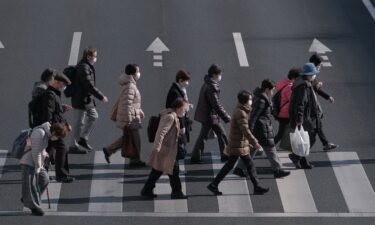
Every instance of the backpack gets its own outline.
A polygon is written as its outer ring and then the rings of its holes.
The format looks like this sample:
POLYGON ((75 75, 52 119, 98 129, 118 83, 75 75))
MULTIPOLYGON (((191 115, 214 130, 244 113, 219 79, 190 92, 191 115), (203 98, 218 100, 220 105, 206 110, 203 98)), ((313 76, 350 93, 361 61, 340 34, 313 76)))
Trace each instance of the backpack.
POLYGON ((72 97, 75 91, 76 87, 74 80, 75 80, 76 72, 76 67, 74 66, 68 66, 63 70, 63 74, 64 74, 68 77, 71 82, 71 84, 67 86, 65 90, 64 89, 64 94, 66 98, 72 97))
POLYGON ((151 119, 150 117, 147 129, 148 138, 150 143, 153 143, 155 139, 156 133, 157 132, 160 120, 160 115, 158 116, 151 116, 151 119))
POLYGON ((14 141, 13 144, 11 154, 14 158, 21 159, 24 154, 32 150, 29 147, 26 151, 27 145, 27 141, 31 135, 32 129, 24 129, 26 130, 22 130, 21 132, 14 141))
POLYGON ((39 125, 44 121, 41 121, 42 114, 43 100, 43 96, 46 92, 46 90, 40 88, 37 95, 33 97, 31 101, 28 104, 28 110, 29 122, 29 126, 30 128, 34 128, 34 127, 39 125))
POLYGON ((281 104, 281 93, 284 88, 288 86, 288 84, 286 85, 275 93, 272 97, 271 101, 272 101, 273 108, 272 109, 272 114, 273 116, 277 121, 281 108, 284 107, 289 101, 290 100, 286 101, 283 105, 279 105, 281 104))

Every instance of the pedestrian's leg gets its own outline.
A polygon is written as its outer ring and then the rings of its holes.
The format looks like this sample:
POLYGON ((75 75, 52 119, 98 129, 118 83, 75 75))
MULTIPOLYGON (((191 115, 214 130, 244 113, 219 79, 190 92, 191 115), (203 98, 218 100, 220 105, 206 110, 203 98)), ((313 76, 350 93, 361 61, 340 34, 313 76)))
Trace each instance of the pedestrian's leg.
POLYGON ((89 136, 91 133, 94 127, 95 122, 98 120, 99 116, 95 107, 91 107, 93 108, 88 108, 86 111, 87 120, 85 122, 84 126, 83 126, 80 138, 81 138, 87 141, 89 140, 89 136))
POLYGON ((67 159, 67 152, 65 144, 63 140, 61 139, 57 139, 59 140, 53 141, 51 142, 53 146, 56 150, 55 159, 55 165, 56 179, 58 180, 68 176, 69 174, 69 169, 67 159))
POLYGON ((192 152, 191 160, 192 162, 197 161, 201 161, 201 154, 203 153, 208 133, 210 131, 211 127, 209 124, 201 124, 201 128, 200 133, 196 141, 194 148, 192 152))
POLYGON ((81 135, 82 127, 83 127, 86 115, 86 111, 79 109, 73 109, 73 119, 72 134, 72 138, 71 142, 70 147, 78 147, 78 141, 81 135))
POLYGON ((256 168, 252 158, 251 158, 249 154, 248 155, 242 156, 241 157, 241 161, 246 168, 254 187, 258 186, 259 182, 258 178, 257 177, 256 168))
POLYGON ((277 143, 281 140, 283 136, 286 131, 287 126, 289 123, 289 119, 285 118, 279 118, 278 121, 279 123, 279 127, 278 132, 274 139, 275 145, 277 145, 277 143))
POLYGON ((276 151, 276 147, 274 146, 263 146, 263 148, 271 165, 271 166, 274 171, 282 169, 281 168, 281 163, 278 156, 276 151))
POLYGON ((174 163, 173 173, 172 175, 168 175, 169 177, 170 184, 172 189, 172 195, 174 194, 178 195, 182 193, 181 180, 180 182, 179 171, 179 166, 177 160, 175 164, 174 163))
POLYGON ((223 127, 221 124, 216 124, 212 125, 212 128, 216 135, 217 135, 219 147, 220 149, 221 158, 225 160, 227 159, 227 157, 224 153, 224 150, 226 146, 228 143, 224 128, 223 127))
POLYGON ((131 129, 131 132, 134 143, 138 153, 138 157, 136 158, 131 158, 129 162, 131 163, 129 164, 139 163, 140 161, 140 155, 141 145, 141 141, 140 136, 139 129, 131 129))
POLYGON ((153 190, 158 179, 159 179, 163 172, 158 170, 152 169, 146 182, 142 190, 141 191, 141 195, 148 197, 156 197, 156 196, 153 192, 153 190))
POLYGON ((111 155, 112 154, 116 153, 118 149, 120 149, 123 145, 123 136, 121 136, 112 143, 106 147, 105 147, 108 151, 111 155))
POLYGON ((233 168, 238 158, 238 156, 229 156, 228 161, 227 161, 219 172, 214 179, 212 183, 213 184, 216 186, 220 185, 219 184, 225 177, 233 168))
POLYGON ((323 130, 323 126, 322 119, 319 119, 317 131, 317 133, 323 145, 323 146, 327 146, 329 142, 327 139, 323 130))

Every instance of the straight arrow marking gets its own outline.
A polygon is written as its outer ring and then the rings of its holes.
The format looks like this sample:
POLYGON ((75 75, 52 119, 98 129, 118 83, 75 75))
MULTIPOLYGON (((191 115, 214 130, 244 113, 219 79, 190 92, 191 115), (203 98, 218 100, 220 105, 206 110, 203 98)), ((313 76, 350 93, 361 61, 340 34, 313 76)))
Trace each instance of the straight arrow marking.
POLYGON ((146 50, 147 51, 151 51, 155 53, 162 53, 164 51, 169 51, 168 47, 160 40, 161 39, 157 37, 150 45, 146 50))
POLYGON ((233 37, 234 39, 235 45, 237 52, 240 66, 243 67, 249 67, 248 59, 247 58, 245 49, 244 44, 243 42, 241 33, 233 33, 233 37))
POLYGON ((310 47, 309 52, 316 52, 318 54, 325 54, 327 52, 332 52, 332 50, 330 49, 317 39, 315 37, 310 47))
POLYGON ((0 40, 0 49, 3 48, 4 48, 4 46, 0 40))

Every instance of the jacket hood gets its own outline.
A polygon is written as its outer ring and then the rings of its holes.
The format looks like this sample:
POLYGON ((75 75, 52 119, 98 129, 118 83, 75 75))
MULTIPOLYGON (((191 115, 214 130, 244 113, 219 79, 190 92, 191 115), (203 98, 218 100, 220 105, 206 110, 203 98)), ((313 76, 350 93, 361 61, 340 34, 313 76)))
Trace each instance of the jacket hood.
POLYGON ((306 80, 301 77, 298 77, 295 81, 293 85, 293 89, 298 87, 299 86, 304 85, 304 84, 308 86, 311 86, 311 83, 310 82, 306 80))
POLYGON ((281 80, 276 86, 278 90, 279 90, 286 86, 287 85, 289 85, 293 83, 293 80, 285 79, 283 80, 281 80))
POLYGON ((160 112, 160 114, 161 116, 174 112, 174 110, 170 108, 168 108, 163 110, 160 112))
POLYGON ((129 83, 133 83, 136 84, 136 82, 134 78, 133 77, 133 76, 125 74, 122 74, 121 76, 120 74, 119 83, 121 86, 125 85, 129 83))
POLYGON ((46 122, 38 126, 38 128, 42 128, 46 133, 47 136, 50 137, 51 137, 51 130, 50 132, 51 124, 48 122, 46 122))
POLYGON ((270 99, 267 95, 264 90, 259 87, 258 87, 253 91, 254 97, 255 97, 253 101, 255 101, 256 98, 261 98, 265 100, 271 104, 271 100, 270 99))
POLYGON ((236 107, 237 108, 241 110, 243 110, 247 113, 250 113, 251 109, 251 107, 247 105, 244 105, 240 103, 238 103, 236 107))
POLYGON ((204 81, 207 85, 212 86, 217 92, 219 89, 219 83, 216 81, 215 81, 212 79, 207 75, 205 75, 204 80, 204 81))

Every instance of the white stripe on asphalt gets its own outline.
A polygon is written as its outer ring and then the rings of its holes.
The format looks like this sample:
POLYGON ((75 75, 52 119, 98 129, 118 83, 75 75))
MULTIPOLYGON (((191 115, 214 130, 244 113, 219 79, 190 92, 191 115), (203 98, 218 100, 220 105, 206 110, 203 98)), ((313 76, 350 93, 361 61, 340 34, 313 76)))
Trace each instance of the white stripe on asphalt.
POLYGON ((332 67, 332 64, 329 62, 323 62, 320 64, 324 67, 332 67))
MULTIPOLYGON (((291 174, 288 176, 281 179, 276 179, 277 184, 283 207, 285 213, 314 213, 318 212, 306 177, 304 170, 298 169, 300 170, 290 170, 291 174)), ((280 160, 282 164, 288 163, 290 164, 292 163, 288 157, 288 153, 278 153, 280 160)), ((289 168, 284 166, 285 170, 289 168)))
POLYGON ((243 42, 241 33, 235 33, 237 32, 233 33, 233 37, 234 39, 235 45, 237 52, 240 66, 243 67, 249 67, 248 60, 247 58, 245 49, 244 44, 243 42))
MULTIPOLYGON (((187 213, 188 211, 187 199, 170 199, 171 189, 169 182, 169 179, 167 175, 163 175, 161 178, 163 181, 163 183, 160 182, 156 184, 155 192, 158 196, 154 201, 154 211, 156 212, 171 213, 187 213)), ((180 172, 180 176, 182 188, 182 192, 186 195, 186 189, 185 176, 181 173, 180 172)), ((180 161, 180 166, 179 164, 180 171, 185 171, 185 167, 184 166, 183 161, 180 161)))
POLYGON ((4 46, 0 40, 0 48, 4 48, 4 46))
POLYGON ((69 66, 73 66, 77 64, 78 60, 78 56, 79 52, 81 39, 82 33, 83 32, 74 32, 72 42, 70 56, 68 64, 69 66))
POLYGON ((154 55, 153 58, 155 60, 162 60, 163 59, 162 55, 154 55))
POLYGON ((0 155, 1 153, 0 160, 0 179, 2 176, 3 172, 3 168, 6 162, 8 151, 9 150, 0 150, 0 155))
MULTIPOLYGON (((236 212, 253 212, 253 209, 248 188, 247 182, 245 178, 241 178, 237 176, 232 174, 231 170, 221 183, 220 181, 219 190, 224 194, 220 196, 217 196, 219 208, 219 213, 236 212)), ((223 166, 223 163, 221 163, 220 156, 212 155, 212 164, 215 176, 216 176, 219 171, 223 166)))
POLYGON ((323 60, 329 60, 328 56, 324 55, 321 56, 323 60))
POLYGON ((328 156, 331 162, 333 169, 347 205, 350 212, 375 212, 375 194, 370 182, 367 177, 366 173, 360 161, 356 152, 329 152, 328 156))
POLYGON ((153 65, 155 67, 162 67, 163 65, 163 63, 161 62, 154 62, 153 65))
POLYGON ((370 0, 362 0, 363 4, 365 5, 373 19, 375 20, 375 9, 373 5, 370 0))
POLYGON ((91 184, 90 198, 89 207, 88 211, 99 212, 122 212, 123 208, 123 197, 124 169, 125 159, 121 155, 120 151, 119 151, 111 156, 111 164, 107 164, 105 160, 104 155, 102 151, 95 151, 94 167, 93 172, 93 176, 91 184))

